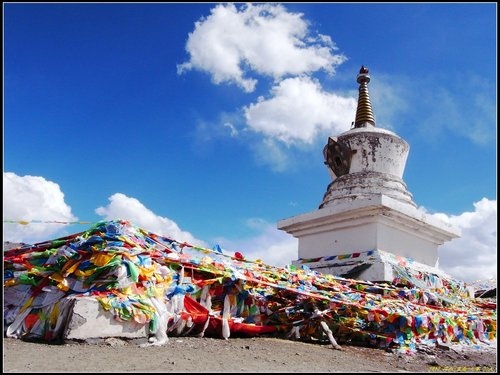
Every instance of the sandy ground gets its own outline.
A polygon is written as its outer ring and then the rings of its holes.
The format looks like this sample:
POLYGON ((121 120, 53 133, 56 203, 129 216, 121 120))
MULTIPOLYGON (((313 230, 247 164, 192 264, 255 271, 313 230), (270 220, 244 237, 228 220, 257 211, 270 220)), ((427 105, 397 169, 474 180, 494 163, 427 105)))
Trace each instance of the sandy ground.
POLYGON ((286 373, 359 372, 496 372, 497 357, 496 346, 482 349, 470 347, 466 350, 456 346, 449 349, 437 349, 421 350, 413 355, 386 352, 385 350, 346 345, 342 345, 342 350, 336 350, 327 345, 267 337, 217 339, 213 338, 183 337, 170 337, 169 342, 161 347, 139 347, 145 340, 127 340, 112 338, 92 343, 68 341, 63 344, 51 344, 23 341, 18 339, 4 338, 3 347, 3 373, 10 373, 96 373, 139 373, 146 372, 209 373, 222 372, 249 373, 282 372, 286 373))

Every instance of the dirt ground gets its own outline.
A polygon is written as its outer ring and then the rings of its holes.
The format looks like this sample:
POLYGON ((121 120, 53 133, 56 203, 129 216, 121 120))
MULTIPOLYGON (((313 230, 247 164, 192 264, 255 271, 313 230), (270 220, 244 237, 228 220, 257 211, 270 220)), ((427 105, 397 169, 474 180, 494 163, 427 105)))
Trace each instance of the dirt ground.
POLYGON ((3 373, 111 373, 133 373, 156 372, 187 373, 266 373, 273 372, 278 373, 381 372, 496 372, 497 362, 496 346, 480 349, 472 347, 465 349, 455 346, 450 349, 440 349, 434 348, 419 351, 413 355, 357 346, 342 345, 342 350, 336 350, 330 345, 303 342, 269 337, 235 338, 231 337, 227 340, 216 338, 182 337, 171 337, 166 345, 158 347, 139 347, 145 340, 127 340, 114 338, 88 343, 69 341, 62 344, 52 344, 22 341, 18 339, 4 338, 3 347, 3 373))

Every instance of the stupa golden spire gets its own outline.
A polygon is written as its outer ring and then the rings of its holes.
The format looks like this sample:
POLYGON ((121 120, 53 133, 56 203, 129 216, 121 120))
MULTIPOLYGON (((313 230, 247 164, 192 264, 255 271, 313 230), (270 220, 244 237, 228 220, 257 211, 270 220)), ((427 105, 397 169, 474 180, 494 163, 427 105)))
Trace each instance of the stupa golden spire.
POLYGON ((370 125, 375 127, 375 119, 373 113, 369 96, 368 88, 368 84, 370 81, 369 71, 366 67, 362 66, 359 73, 357 77, 357 82, 360 84, 359 89, 359 94, 358 103, 354 125, 355 128, 365 127, 370 125))

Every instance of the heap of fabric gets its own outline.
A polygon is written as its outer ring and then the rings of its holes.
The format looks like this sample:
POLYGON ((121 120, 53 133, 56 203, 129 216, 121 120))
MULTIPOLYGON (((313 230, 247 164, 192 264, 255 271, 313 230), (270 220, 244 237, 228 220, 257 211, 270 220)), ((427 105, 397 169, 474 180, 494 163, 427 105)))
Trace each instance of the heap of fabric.
POLYGON ((260 261, 247 260, 239 251, 230 255, 219 251, 195 246, 149 232, 122 220, 98 222, 84 232, 52 241, 10 249, 4 252, 4 320, 7 336, 26 339, 61 340, 75 300, 82 297, 94 297, 113 319, 147 325, 151 343, 161 345, 168 341, 168 336, 191 335, 221 337, 227 339, 232 335, 254 336, 268 334, 284 338, 338 345, 348 343, 413 352, 419 345, 491 343, 496 340, 496 302, 466 296, 455 281, 440 283, 438 288, 407 284, 402 286, 349 279, 315 272, 304 266, 273 267, 260 261))

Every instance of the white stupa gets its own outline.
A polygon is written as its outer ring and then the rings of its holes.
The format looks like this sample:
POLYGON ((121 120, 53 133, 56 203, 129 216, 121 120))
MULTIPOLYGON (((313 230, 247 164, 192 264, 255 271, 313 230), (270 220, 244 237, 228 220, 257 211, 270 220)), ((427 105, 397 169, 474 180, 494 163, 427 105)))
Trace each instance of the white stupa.
POLYGON ((359 99, 353 128, 335 137, 330 137, 323 150, 325 161, 332 179, 317 210, 279 221, 278 228, 298 238, 298 259, 292 263, 306 265, 311 269, 340 276, 376 281, 393 281, 395 277, 395 267, 402 262, 417 269, 437 269, 438 247, 445 242, 458 237, 457 231, 449 225, 418 210, 413 198, 402 178, 409 150, 408 143, 391 131, 376 127, 368 90, 370 79, 367 68, 362 67, 357 78, 359 85, 359 99))

